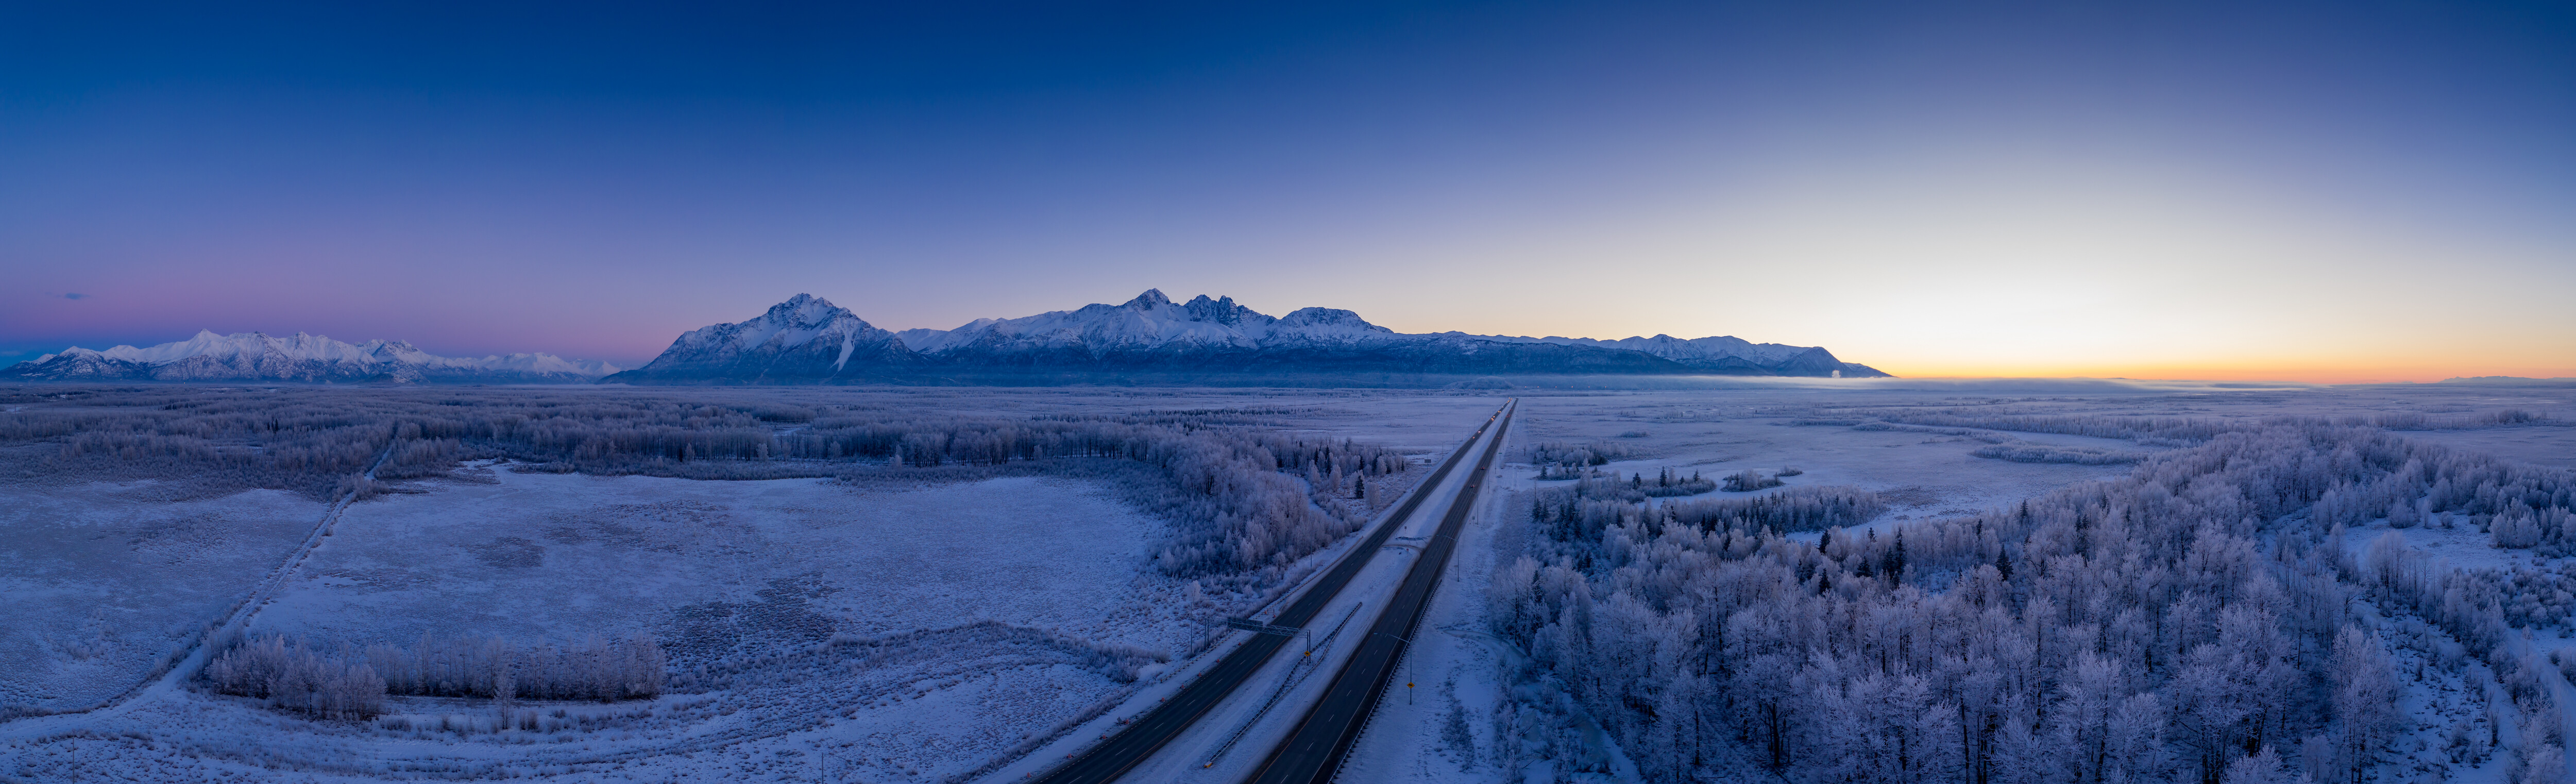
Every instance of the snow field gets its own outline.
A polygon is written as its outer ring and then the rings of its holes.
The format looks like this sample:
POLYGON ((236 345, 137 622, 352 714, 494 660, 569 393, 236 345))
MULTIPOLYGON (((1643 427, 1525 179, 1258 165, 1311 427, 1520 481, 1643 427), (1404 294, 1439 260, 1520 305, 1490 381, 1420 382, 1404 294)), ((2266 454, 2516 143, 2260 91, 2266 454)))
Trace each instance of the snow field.
POLYGON ((167 498, 159 481, 11 487, 0 507, 0 603, 8 619, 0 624, 0 719, 11 705, 51 711, 87 709, 132 687, 224 615, 312 530, 325 505, 277 491, 251 491, 218 498, 167 498))
POLYGON ((523 474, 485 469, 408 494, 355 505, 279 596, 253 616, 252 630, 303 635, 323 643, 408 642, 422 636, 495 635, 519 644, 648 630, 675 642, 677 692, 613 723, 577 721, 597 705, 395 698, 392 715, 366 725, 301 721, 235 698, 177 692, 75 731, 112 736, 128 727, 159 744, 133 747, 90 735, 15 740, 0 758, 50 778, 198 776, 221 758, 246 759, 253 779, 304 771, 358 776, 650 773, 664 780, 728 780, 789 771, 778 751, 810 749, 804 768, 828 764, 836 776, 932 778, 961 771, 1101 699, 1199 637, 1186 585, 1147 573, 1142 555, 1162 527, 1080 483, 1024 477, 902 491, 856 489, 814 480, 725 482, 523 474), (69 747, 96 752, 58 758, 69 747))
POLYGON ((353 506, 295 583, 261 613, 254 630, 303 634, 318 640, 408 642, 422 635, 481 635, 528 641, 654 631, 683 659, 709 642, 780 635, 815 640, 837 632, 876 635, 989 620, 1158 649, 1176 644, 1161 593, 1181 588, 1140 577, 1146 547, 1160 527, 1102 494, 1071 482, 1025 477, 899 491, 848 488, 825 480, 707 482, 664 478, 521 474, 486 472, 482 482, 440 482, 432 494, 394 496, 353 506))
MULTIPOLYGON (((1521 444, 1607 442, 1642 454, 1599 467, 1624 477, 1641 473, 1650 481, 1663 469, 1713 478, 1749 468, 1769 474, 1791 466, 1805 473, 1784 479, 1787 487, 1849 485, 1879 492, 1890 508, 1880 523, 1943 514, 1966 514, 2017 501, 2080 481, 2126 475, 2128 466, 2024 463, 1974 457, 1970 453, 1989 444, 1971 437, 1899 430, 1869 431, 1839 425, 1800 426, 1789 423, 1810 417, 1804 406, 1784 411, 1765 397, 1730 394, 1659 392, 1562 397, 1531 395, 1522 409, 1529 429, 1516 437, 1521 444), (1620 437, 1640 431, 1644 437, 1620 437)), ((2134 451, 2139 448, 2127 441, 2048 434, 2011 433, 2022 440, 2058 446, 2134 451)))

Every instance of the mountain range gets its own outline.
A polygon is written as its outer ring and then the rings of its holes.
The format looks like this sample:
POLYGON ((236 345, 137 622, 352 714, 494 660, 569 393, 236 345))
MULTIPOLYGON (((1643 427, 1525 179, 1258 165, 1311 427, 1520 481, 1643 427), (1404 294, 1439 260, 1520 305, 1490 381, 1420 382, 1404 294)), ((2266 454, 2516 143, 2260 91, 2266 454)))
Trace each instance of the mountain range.
POLYGON ((826 300, 802 293, 744 322, 712 325, 684 333, 650 363, 632 370, 538 353, 463 359, 431 355, 403 342, 378 340, 353 344, 302 333, 281 337, 255 332, 222 335, 204 330, 187 340, 146 347, 72 348, 0 369, 0 381, 53 381, 744 384, 930 383, 947 384, 1173 383, 1323 385, 1419 385, 1490 376, 1645 375, 1886 376, 1864 365, 1842 362, 1825 348, 1751 342, 1726 336, 1684 340, 1665 335, 1608 340, 1439 333, 1405 334, 1369 322, 1350 310, 1310 307, 1273 318, 1220 296, 1177 303, 1150 289, 1122 305, 1097 304, 1018 318, 984 318, 950 329, 883 330, 826 300))
POLYGON ((374 340, 356 345, 301 332, 284 338, 255 332, 221 335, 202 330, 191 339, 141 348, 122 345, 101 351, 75 347, 0 369, 0 381, 211 381, 473 383, 589 383, 621 369, 604 362, 568 360, 540 352, 478 358, 454 358, 431 355, 401 341, 374 340))
POLYGON ((1560 375, 1721 375, 1885 377, 1866 365, 1842 362, 1824 348, 1753 343, 1729 336, 1685 340, 1663 335, 1610 341, 1556 337, 1538 338, 1447 333, 1405 334, 1369 323, 1352 311, 1310 307, 1272 318, 1220 296, 1175 303, 1158 290, 1149 290, 1122 305, 1100 304, 1012 319, 979 319, 953 329, 884 330, 821 298, 800 294, 745 322, 713 325, 685 333, 650 364, 603 378, 603 383, 664 384, 895 383, 1045 383, 1147 381, 1234 383, 1249 381, 1400 383, 1455 376, 1560 375))

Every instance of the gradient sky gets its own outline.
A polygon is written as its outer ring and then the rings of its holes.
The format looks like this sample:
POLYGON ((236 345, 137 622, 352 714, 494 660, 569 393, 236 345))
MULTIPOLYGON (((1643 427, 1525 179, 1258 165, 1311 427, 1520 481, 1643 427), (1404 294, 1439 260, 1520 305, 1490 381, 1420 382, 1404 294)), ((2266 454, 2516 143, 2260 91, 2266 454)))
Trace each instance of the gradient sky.
POLYGON ((1143 289, 1230 296, 1272 315, 1311 305, 1348 308, 1395 330, 1615 337, 1661 333, 1815 345, 1904 376, 2058 375, 2343 381, 2576 372, 2576 4, 2320 3, 1633 3, 716 4, 697 8, 626 3, 18 4, 0 7, 0 362, 64 348, 177 341, 200 329, 402 339, 448 356, 533 351, 640 364, 685 329, 746 318, 797 292, 817 293, 891 330, 1123 301, 1143 289))

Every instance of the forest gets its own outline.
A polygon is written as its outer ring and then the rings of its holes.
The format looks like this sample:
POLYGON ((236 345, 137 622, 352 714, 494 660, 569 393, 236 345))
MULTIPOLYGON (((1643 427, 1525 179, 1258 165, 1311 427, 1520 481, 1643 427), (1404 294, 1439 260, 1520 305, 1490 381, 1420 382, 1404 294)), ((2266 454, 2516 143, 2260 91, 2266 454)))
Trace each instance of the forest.
MULTIPOLYGON (((2496 767, 2508 782, 2560 781, 2567 766, 2556 669, 2524 636, 2564 625, 2575 583, 2561 570, 2448 568, 2392 531, 2367 543, 2347 541, 2364 524, 2465 526, 2487 531, 2497 546, 2563 552, 2576 547, 2576 476, 2409 440, 2388 428, 2440 426, 2434 419, 2100 417, 1916 410, 1868 412, 1876 421, 2103 436, 2174 448, 2143 458, 2125 479, 2078 484, 2001 510, 1854 532, 1843 528, 1876 515, 1875 498, 1850 488, 1800 487, 1761 497, 1684 503, 1572 488, 1537 493, 1525 552, 1506 554, 1486 595, 1491 631, 1527 653, 1525 677, 1556 683, 1615 737, 1651 782, 1778 776, 1794 782, 2357 782, 2410 754, 2496 767), (2397 705, 2401 682, 2440 683, 2419 719, 2441 723, 2435 748, 2398 748, 2418 720, 2397 705)), ((1497 732, 1546 738, 1538 747, 1498 746, 1498 766, 1576 748, 1578 731, 1531 704, 1496 714, 1497 732)), ((2487 427, 2540 421, 2524 411, 2453 418, 2487 427)))

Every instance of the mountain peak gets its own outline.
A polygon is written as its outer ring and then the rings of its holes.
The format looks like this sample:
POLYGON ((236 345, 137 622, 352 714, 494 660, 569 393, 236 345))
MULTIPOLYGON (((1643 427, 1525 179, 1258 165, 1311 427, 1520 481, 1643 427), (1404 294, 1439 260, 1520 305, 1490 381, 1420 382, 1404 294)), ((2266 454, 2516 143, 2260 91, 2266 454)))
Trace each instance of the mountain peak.
POLYGON ((1128 308, 1142 310, 1169 306, 1173 304, 1164 293, 1157 288, 1150 288, 1121 306, 1128 308))
POLYGON ((920 359, 893 334, 875 327, 850 311, 812 294, 800 293, 773 306, 760 316, 740 323, 720 323, 684 333, 646 366, 603 379, 610 383, 642 383, 773 382, 789 379, 811 381, 835 378, 845 371, 915 363, 920 359))
POLYGON ((1212 300, 1204 295, 1199 295, 1181 307, 1195 320, 1223 324, 1231 326, 1240 324, 1248 317, 1257 322, 1271 320, 1266 316, 1258 313, 1236 303, 1228 296, 1212 300))
POLYGON ((771 307, 763 317, 797 327, 812 327, 825 325, 840 317, 856 317, 848 311, 835 305, 828 300, 805 293, 801 293, 771 307))

